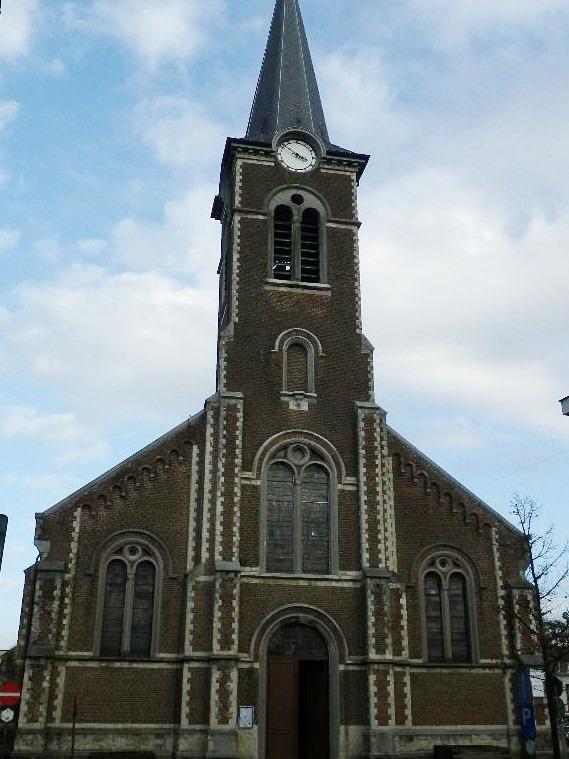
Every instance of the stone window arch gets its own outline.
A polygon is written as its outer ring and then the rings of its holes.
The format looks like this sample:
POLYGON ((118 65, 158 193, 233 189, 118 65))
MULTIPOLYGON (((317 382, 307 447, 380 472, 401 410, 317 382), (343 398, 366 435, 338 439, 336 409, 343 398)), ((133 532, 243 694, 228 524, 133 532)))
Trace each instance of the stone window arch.
POLYGON ((474 587, 474 575, 468 561, 459 553, 445 548, 430 554, 419 570, 423 639, 423 651, 425 660, 431 663, 463 664, 475 663, 479 660, 474 587))
POLYGON ((269 252, 270 250, 268 277, 273 280, 311 286, 309 285, 327 284, 326 232, 326 225, 328 214, 324 203, 315 193, 303 188, 288 188, 279 191, 269 202, 269 252))
POLYGON ((95 645, 96 651, 100 656, 118 658, 128 657, 139 658, 150 658, 155 654, 158 644, 160 593, 163 575, 163 563, 159 554, 149 541, 133 536, 125 536, 108 546, 100 562, 95 645))
POLYGON ((338 572, 337 544, 337 514, 336 473, 332 462, 307 443, 300 441, 290 443, 279 448, 268 457, 264 467, 262 497, 262 536, 261 557, 262 571, 279 574, 330 575, 338 572))
POLYGON ((316 336, 305 330, 300 328, 287 330, 278 337, 273 351, 280 356, 280 362, 282 366, 282 375, 281 398, 296 410, 307 410, 310 404, 315 403, 317 399, 316 388, 316 357, 323 357, 323 353, 321 344, 316 336))

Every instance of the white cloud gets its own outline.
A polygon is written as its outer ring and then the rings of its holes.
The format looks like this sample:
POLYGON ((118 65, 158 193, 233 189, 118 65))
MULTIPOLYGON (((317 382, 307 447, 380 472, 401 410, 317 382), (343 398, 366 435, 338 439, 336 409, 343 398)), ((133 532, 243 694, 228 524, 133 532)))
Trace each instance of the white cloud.
POLYGON ((158 223, 128 218, 121 221, 113 230, 112 241, 116 255, 125 265, 136 270, 157 270, 191 275, 194 281, 211 293, 217 288, 216 274, 219 255, 219 225, 210 219, 212 202, 217 189, 213 185, 197 188, 166 204, 162 221, 158 223))
POLYGON ((14 369, 32 379, 57 386, 80 419, 97 419, 103 425, 135 415, 138 420, 163 420, 165 412, 177 416, 198 410, 214 385, 216 304, 212 297, 157 272, 131 273, 112 273, 98 266, 76 265, 63 272, 55 281, 22 285, 17 292, 19 307, 10 315, 5 333, 6 350, 10 351, 14 369))
POLYGON ((418 398, 454 414, 479 414, 567 436, 556 400, 566 381, 569 350, 566 335, 569 313, 566 284, 569 279, 569 181, 567 177, 569 113, 565 53, 558 49, 530 59, 503 49, 480 65, 476 61, 439 73, 440 99, 428 93, 398 92, 402 72, 381 62, 384 52, 372 47, 334 52, 323 72, 324 94, 332 137, 336 142, 371 153, 372 160, 359 192, 365 329, 376 346, 377 397, 381 404, 386 395, 405 405, 418 398))
MULTIPOLYGON (((72 492, 79 487, 81 483, 77 481, 76 477, 64 474, 35 474, 0 476, 0 484, 9 487, 37 491, 41 493, 43 499, 47 502, 52 498, 59 500, 63 494, 72 492)), ((23 543, 16 540, 6 544, 5 558, 16 558, 30 554, 31 544, 23 543)), ((28 519, 24 526, 32 536, 35 525, 33 518, 28 525, 28 519)))
POLYGON ((436 34, 439 42, 444 48, 457 49, 465 45, 474 37, 481 34, 492 34, 503 37, 521 31, 540 32, 547 28, 554 29, 569 18, 569 10, 565 0, 459 0, 408 0, 407 7, 413 17, 420 18, 432 34, 436 34))
POLYGON ((0 253, 8 251, 16 247, 19 243, 21 239, 21 233, 17 230, 6 229, 0 228, 0 253))
POLYGON ((16 101, 11 100, 9 101, 0 101, 0 132, 4 130, 7 125, 17 117, 20 111, 20 104, 16 101))
POLYGON ((74 413, 47 413, 30 406, 0 406, 0 437, 12 438, 25 437, 56 443, 66 443, 77 439, 82 433, 74 413))
POLYGON ((38 258, 50 263, 54 264, 61 260, 63 253, 59 240, 55 238, 46 238, 35 241, 34 250, 35 254, 38 258))
POLYGON ((176 168, 192 168, 193 172, 201 168, 207 167, 211 175, 223 152, 225 140, 225 131, 222 125, 209 117, 202 105, 184 98, 162 97, 157 99, 141 103, 135 115, 135 128, 146 144, 153 149, 158 160, 165 165, 176 168))
POLYGON ((479 448, 487 442, 480 430, 479 425, 471 419, 460 415, 453 415, 449 418, 430 418, 423 433, 416 442, 422 447, 427 450, 435 446, 457 449, 470 450, 479 448))
POLYGON ((333 140, 345 143, 348 147, 357 149, 366 142, 373 140, 381 144, 387 142, 400 144, 407 138, 409 126, 404 115, 393 107, 393 100, 395 96, 389 85, 380 50, 370 46, 354 49, 338 50, 324 57, 319 79, 326 108, 326 114, 329 124, 333 126, 333 140))
POLYGON ((18 58, 25 55, 29 52, 33 36, 37 27, 40 16, 40 9, 38 0, 3 0, 0 27, 0 57, 9 60, 18 58))
POLYGON ((85 254, 89 256, 99 256, 104 254, 108 249, 109 245, 106 240, 97 238, 88 238, 79 241, 77 245, 78 249, 81 254, 85 254))
POLYGON ((155 66, 163 62, 184 60, 194 54, 203 43, 207 28, 219 14, 222 0, 211 0, 207 5, 198 0, 161 0, 160 4, 153 0, 94 0, 87 8, 83 2, 67 3, 65 16, 71 25, 89 28, 95 33, 108 35, 117 39, 150 65, 155 66))
POLYGON ((460 408, 476 408, 492 415, 555 431, 559 426, 554 400, 564 379, 564 369, 569 363, 566 326, 569 322, 569 302, 566 295, 566 283, 569 278, 569 258, 560 252, 569 248, 569 208, 552 221, 535 215, 523 234, 513 238, 508 232, 507 220, 486 198, 451 172, 433 170, 413 173, 363 195, 362 216, 367 221, 362 234, 362 264, 366 318, 370 335, 377 346, 377 374, 381 385, 408 389, 417 397, 425 397, 460 408))

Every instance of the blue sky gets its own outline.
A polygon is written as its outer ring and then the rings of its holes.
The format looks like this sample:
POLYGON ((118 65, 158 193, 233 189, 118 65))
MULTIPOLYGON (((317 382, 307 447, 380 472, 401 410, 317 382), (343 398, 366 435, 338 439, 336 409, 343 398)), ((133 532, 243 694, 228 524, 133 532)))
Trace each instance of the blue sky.
MULTIPOLYGON (((220 230, 209 218, 225 137, 244 134, 272 11, 272 0, 48 0, 3 0, 0 29, 0 509, 11 517, 1 582, 0 649, 15 642, 23 568, 34 561, 33 516, 197 411, 214 388, 216 285, 220 230)), ((332 140, 373 157, 360 189, 361 243, 365 331, 376 347, 376 394, 392 425, 503 514, 514 491, 537 497, 560 542, 568 538, 569 419, 562 418, 557 400, 569 392, 569 99, 569 5, 559 0, 303 0, 303 8, 332 140)))

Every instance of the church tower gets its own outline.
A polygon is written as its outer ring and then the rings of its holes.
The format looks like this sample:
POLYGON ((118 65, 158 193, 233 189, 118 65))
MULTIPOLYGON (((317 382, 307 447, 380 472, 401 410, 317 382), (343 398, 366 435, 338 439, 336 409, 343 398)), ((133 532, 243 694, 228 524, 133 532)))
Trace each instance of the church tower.
MULTIPOLYGON (((219 195, 215 199, 212 215, 222 223, 219 327, 218 394, 210 413, 223 433, 220 466, 228 467, 217 478, 225 486, 217 504, 215 545, 204 559, 206 577, 215 571, 219 635, 237 622, 239 630, 268 621, 253 645, 268 646, 274 653, 263 660, 257 697, 260 755, 293 757, 301 735, 311 736, 307 756, 340 756, 339 727, 342 692, 359 703, 379 688, 381 675, 372 668, 340 675, 337 668, 347 646, 353 655, 367 659, 376 655, 374 639, 388 634, 375 611, 378 596, 388 598, 397 563, 394 535, 393 491, 384 412, 374 404, 372 348, 362 332, 359 271, 357 189, 369 157, 331 144, 298 1, 278 0, 245 139, 228 139, 222 165, 219 195), (312 688, 314 700, 331 704, 317 725, 297 721, 298 708, 289 711, 277 699, 297 699, 312 688), (307 682, 302 647, 313 669, 320 669, 318 685, 307 682), (296 660, 288 665, 277 654, 294 650, 296 660), (312 661, 319 639, 326 661, 312 661), (235 462, 241 470, 241 485, 235 486, 235 462), (283 629, 278 645, 269 633, 283 629)), ((243 664, 226 676, 236 690, 243 664)), ((364 722, 376 720, 373 699, 364 722)), ((236 637, 225 644, 235 649, 236 637)))
POLYGON ((348 759, 427 756, 435 746, 451 744, 517 754, 519 746, 514 694, 519 655, 531 652, 531 644, 507 611, 531 604, 531 589, 523 579, 524 541, 511 525, 393 430, 374 398, 373 349, 362 330, 358 238, 358 187, 369 157, 331 143, 298 0, 278 0, 245 137, 227 139, 212 216, 221 223, 217 387, 198 414, 38 516, 35 539, 41 557, 26 575, 17 658, 23 688, 15 755, 20 759, 67 759, 73 749, 84 757, 134 756, 263 759, 348 759))

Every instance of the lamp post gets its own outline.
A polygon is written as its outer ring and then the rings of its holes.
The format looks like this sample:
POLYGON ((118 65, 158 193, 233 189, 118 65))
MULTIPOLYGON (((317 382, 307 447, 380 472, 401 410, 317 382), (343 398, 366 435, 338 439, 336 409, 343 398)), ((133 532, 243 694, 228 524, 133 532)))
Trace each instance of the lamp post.
POLYGON ((2 566, 2 561, 6 535, 8 522, 8 517, 4 515, 0 515, 0 571, 2 566))
POLYGON ((562 412, 565 416, 569 416, 569 396, 568 396, 560 401, 562 408, 562 412))

